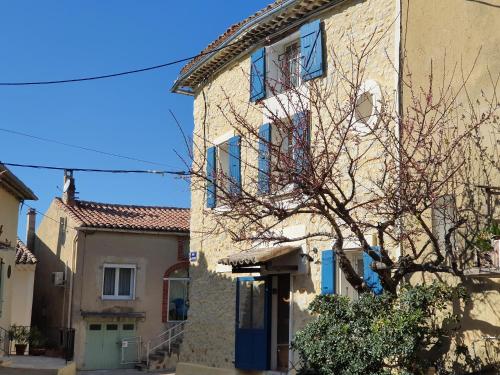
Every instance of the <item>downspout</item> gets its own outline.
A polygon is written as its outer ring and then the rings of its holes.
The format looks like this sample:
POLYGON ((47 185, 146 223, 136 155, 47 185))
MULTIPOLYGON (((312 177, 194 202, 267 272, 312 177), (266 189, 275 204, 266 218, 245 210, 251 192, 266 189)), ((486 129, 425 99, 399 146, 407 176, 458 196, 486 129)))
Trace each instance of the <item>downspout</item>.
POLYGON ((73 240, 72 247, 72 270, 69 282, 70 282, 69 287, 68 309, 67 324, 67 328, 72 328, 72 312, 73 302, 74 284, 73 280, 74 278, 73 274, 76 274, 76 263, 77 249, 77 245, 79 234, 77 230, 73 240))

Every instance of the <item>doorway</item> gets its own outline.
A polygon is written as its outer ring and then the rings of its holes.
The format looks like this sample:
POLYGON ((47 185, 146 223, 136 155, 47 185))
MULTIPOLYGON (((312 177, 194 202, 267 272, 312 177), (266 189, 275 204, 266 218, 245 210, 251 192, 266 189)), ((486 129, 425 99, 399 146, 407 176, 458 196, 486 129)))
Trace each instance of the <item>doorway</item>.
POLYGON ((273 309, 272 324, 272 334, 271 369, 282 372, 287 372, 289 367, 290 335, 290 304, 291 300, 290 293, 290 274, 280 274, 272 277, 273 281, 273 292, 272 305, 273 309))

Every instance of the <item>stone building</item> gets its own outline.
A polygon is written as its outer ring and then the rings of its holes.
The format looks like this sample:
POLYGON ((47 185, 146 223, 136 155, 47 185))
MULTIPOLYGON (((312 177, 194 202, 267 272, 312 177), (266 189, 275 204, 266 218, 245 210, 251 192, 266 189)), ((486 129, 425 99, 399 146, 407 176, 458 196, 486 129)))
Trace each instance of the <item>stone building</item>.
MULTIPOLYGON (((417 84, 424 84, 432 56, 446 46, 452 45, 453 34, 459 34, 466 44, 472 40, 483 41, 487 48, 485 60, 496 75, 499 71, 498 34, 494 29, 500 20, 485 4, 464 2, 458 7, 427 1, 361 0, 357 1, 319 0, 281 0, 274 3, 231 27, 204 50, 205 54, 194 59, 183 68, 172 89, 176 93, 190 95, 194 97, 194 165, 206 167, 207 181, 197 183, 193 178, 191 206, 192 255, 189 324, 186 329, 181 351, 181 364, 177 367, 178 374, 241 373, 245 371, 293 373, 298 359, 290 347, 293 336, 310 318, 307 308, 315 296, 321 293, 336 293, 356 298, 357 294, 335 261, 331 240, 308 239, 308 234, 320 231, 324 224, 312 214, 281 222, 277 229, 284 237, 297 239, 284 245, 263 240, 250 245, 232 241, 230 229, 216 231, 217 215, 228 209, 220 204, 214 181, 219 172, 230 176, 237 189, 255 182, 262 193, 260 171, 268 166, 258 147, 248 147, 243 134, 249 131, 230 115, 236 111, 244 114, 244 122, 254 124, 260 137, 272 137, 271 117, 288 116, 292 120, 305 116, 297 110, 303 90, 335 84, 339 64, 349 56, 348 47, 362 48, 376 39, 376 44, 364 69, 359 95, 363 100, 357 113, 367 114, 362 122, 367 126, 378 123, 382 102, 392 103, 398 112, 409 95, 401 81, 405 63, 415 66, 417 84), (482 28, 475 24, 484 17, 488 20, 482 28), (467 24, 467 33, 460 33, 457 29, 467 24), (287 93, 283 80, 294 93, 287 93), (432 30, 440 35, 435 38, 430 34, 432 30), (456 21, 459 13, 463 22, 456 21)), ((491 302, 474 306, 482 322, 469 321, 471 331, 476 330, 471 342, 486 335, 498 336, 499 316, 486 306, 499 302, 498 283, 488 278, 492 290, 488 297, 491 302), (479 328, 483 321, 494 320, 484 332, 479 328)), ((376 293, 381 288, 358 241, 344 241, 344 248, 352 264, 376 293)), ((395 244, 389 256, 396 260, 403 250, 395 244)), ((487 79, 486 69, 480 67, 479 79, 487 79)), ((284 196, 283 203, 286 210, 294 207, 284 196)), ((315 105, 305 98, 302 108, 315 105)), ((478 88, 485 82, 475 81, 478 88)), ((370 245, 378 245, 375 237, 370 245)), ((307 120, 318 123, 320 118, 307 120)))

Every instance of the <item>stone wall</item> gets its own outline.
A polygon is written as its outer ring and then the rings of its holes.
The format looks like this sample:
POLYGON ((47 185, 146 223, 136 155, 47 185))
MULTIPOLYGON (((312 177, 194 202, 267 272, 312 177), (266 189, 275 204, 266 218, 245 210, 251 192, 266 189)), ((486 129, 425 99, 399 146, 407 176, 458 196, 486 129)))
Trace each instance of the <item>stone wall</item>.
MULTIPOLYGON (((227 234, 222 231, 209 233, 214 226, 213 213, 205 208, 205 194, 203 183, 195 179, 192 184, 191 249, 198 252, 198 261, 192 264, 190 271, 191 278, 189 322, 181 349, 181 361, 222 368, 234 368, 235 302, 235 277, 240 275, 217 272, 217 263, 220 258, 241 250, 240 245, 233 243, 227 234)), ((367 65, 366 79, 375 79, 391 97, 396 89, 397 76, 393 63, 396 47, 395 29, 396 9, 394 0, 348 1, 319 15, 324 24, 326 52, 328 56, 326 76, 317 80, 321 85, 334 81, 335 72, 332 59, 332 47, 339 55, 348 56, 345 47, 351 39, 359 47, 367 44, 374 32, 380 40, 367 65)), ((263 115, 259 108, 248 103, 249 93, 248 73, 250 65, 249 56, 244 56, 213 77, 195 93, 194 112, 195 128, 193 137, 196 141, 195 160, 202 160, 204 149, 203 139, 204 135, 209 143, 227 133, 234 134, 238 131, 225 118, 222 111, 227 110, 228 100, 241 111, 245 111, 247 120, 255 124, 256 128, 263 123, 263 115)), ((310 253, 314 247, 320 250, 331 248, 331 243, 307 241, 302 244, 305 252, 312 254, 314 259, 310 264, 310 272, 306 275, 299 275, 292 277, 293 292, 292 301, 292 333, 302 327, 308 318, 307 307, 320 289, 320 265, 318 261, 319 254, 310 253)), ((288 226, 302 226, 305 232, 322 225, 314 218, 305 215, 288 222, 288 226)), ((249 162, 258 158, 242 145, 242 158, 249 162)), ((242 183, 245 184, 245 177, 249 172, 242 161, 242 183)))

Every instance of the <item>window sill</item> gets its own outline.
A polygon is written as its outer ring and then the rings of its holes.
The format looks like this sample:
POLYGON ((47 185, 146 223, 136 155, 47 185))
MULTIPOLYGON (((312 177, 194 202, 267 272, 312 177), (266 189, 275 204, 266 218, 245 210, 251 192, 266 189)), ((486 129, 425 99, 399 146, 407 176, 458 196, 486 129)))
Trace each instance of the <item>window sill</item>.
POLYGON ((482 266, 484 267, 472 267, 465 270, 464 271, 464 276, 474 278, 500 278, 500 267, 486 267, 482 266))
POLYGON ((282 189, 278 191, 268 194, 267 199, 272 203, 280 203, 284 205, 288 209, 292 209, 296 207, 300 204, 305 202, 309 197, 305 195, 302 195, 298 197, 294 196, 295 190, 297 189, 296 184, 292 183, 287 185, 282 189))
POLYGON ((114 296, 103 296, 102 295, 101 300, 106 301, 133 301, 137 299, 133 297, 132 297, 114 296))

